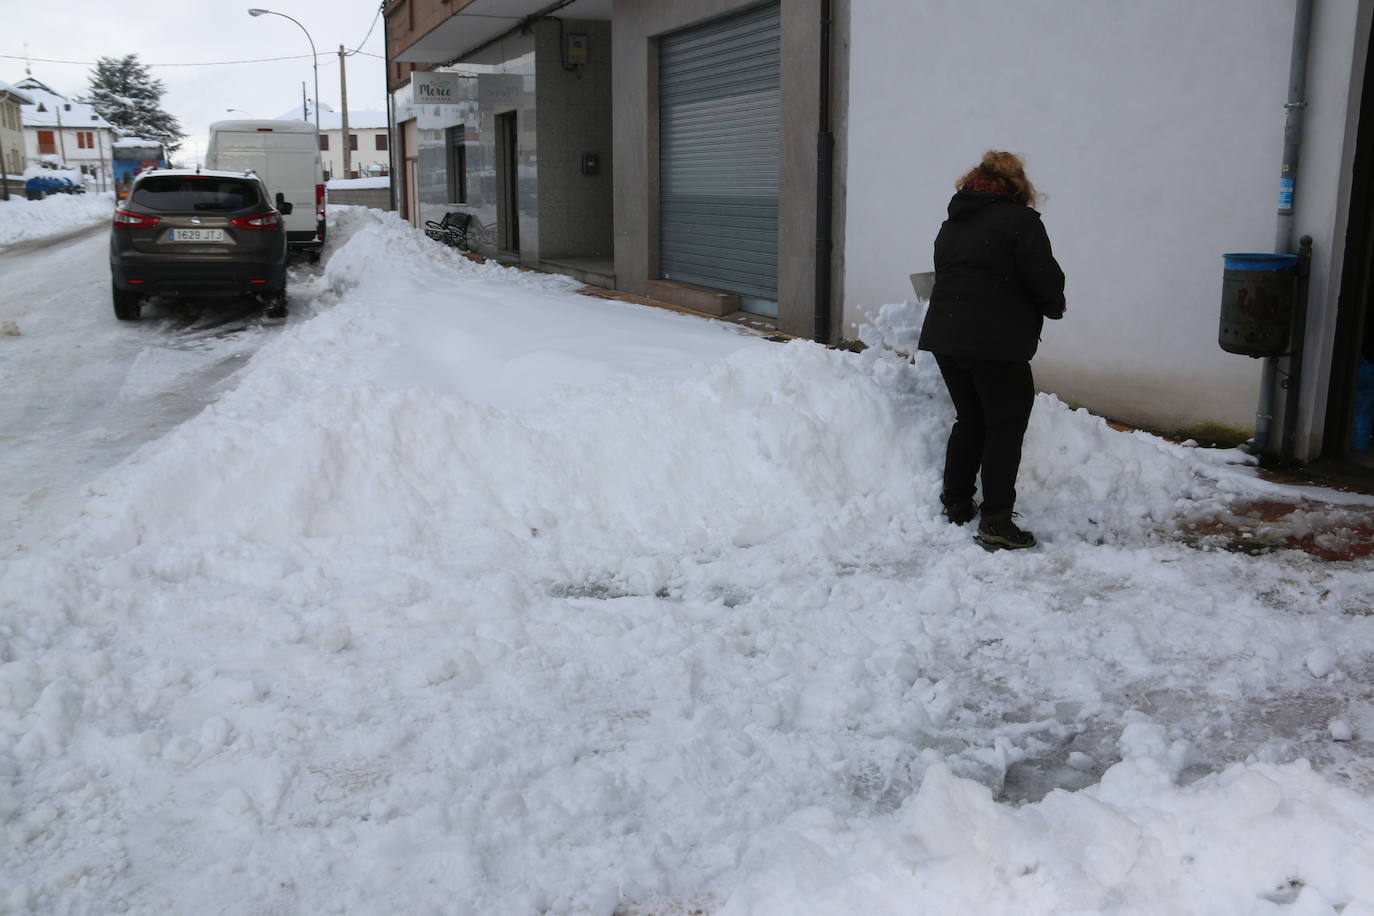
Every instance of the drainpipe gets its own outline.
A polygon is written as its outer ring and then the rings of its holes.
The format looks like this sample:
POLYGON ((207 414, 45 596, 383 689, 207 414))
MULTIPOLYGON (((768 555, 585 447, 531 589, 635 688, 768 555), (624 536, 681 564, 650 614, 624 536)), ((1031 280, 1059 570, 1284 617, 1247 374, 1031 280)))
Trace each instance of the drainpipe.
POLYGON ((396 129, 393 93, 391 86, 391 73, 394 62, 390 56, 389 20, 386 15, 386 0, 382 1, 382 15, 384 27, 384 62, 386 69, 384 84, 386 91, 387 110, 389 194, 392 212, 399 213, 398 184, 399 178, 396 167, 396 129))
MULTIPOLYGON (((1294 253, 1294 207, 1305 103, 1305 85, 1312 16, 1315 0, 1297 0, 1290 65, 1288 99, 1284 109, 1286 113, 1275 247, 1275 253, 1294 253)), ((1269 448, 1278 374, 1278 357, 1268 357, 1264 360, 1259 404, 1257 410, 1254 444, 1256 454, 1264 455, 1269 448)), ((1293 390, 1299 381, 1295 374, 1289 381, 1290 394, 1285 403, 1286 408, 1296 404, 1293 390)), ((1301 346, 1304 328, 1299 332, 1296 346, 1301 346)), ((1301 356, 1295 363, 1290 360, 1290 369, 1301 364, 1301 356)))
POLYGON ((1302 371, 1307 313, 1309 279, 1313 240, 1311 236, 1305 235, 1299 240, 1295 298, 1289 349, 1288 382, 1285 392, 1283 430, 1281 453, 1284 462, 1295 462, 1297 458, 1296 438, 1298 401, 1302 371))
POLYGON ((833 192, 833 160, 834 142, 830 113, 832 0, 821 0, 819 89, 819 118, 817 142, 817 156, 814 341, 827 345, 830 341, 831 311, 833 192))

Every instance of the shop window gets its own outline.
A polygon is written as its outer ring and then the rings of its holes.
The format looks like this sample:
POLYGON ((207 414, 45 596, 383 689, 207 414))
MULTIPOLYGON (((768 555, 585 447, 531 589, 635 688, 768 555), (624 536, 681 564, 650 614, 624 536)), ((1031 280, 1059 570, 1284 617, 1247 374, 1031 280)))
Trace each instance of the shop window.
POLYGON ((448 198, 450 202, 463 203, 467 202, 466 181, 466 159, 465 130, 463 126, 447 128, 446 135, 448 190, 448 198))

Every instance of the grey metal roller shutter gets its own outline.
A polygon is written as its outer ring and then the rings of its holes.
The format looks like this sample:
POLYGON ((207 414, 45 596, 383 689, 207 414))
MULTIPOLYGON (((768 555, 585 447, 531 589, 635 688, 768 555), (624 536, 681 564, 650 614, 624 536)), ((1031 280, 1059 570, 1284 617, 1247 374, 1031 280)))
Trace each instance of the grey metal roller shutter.
POLYGON ((748 309, 776 314, 781 97, 780 6, 777 2, 663 37, 660 42, 660 269, 663 278, 724 290, 765 301, 745 305, 748 309))

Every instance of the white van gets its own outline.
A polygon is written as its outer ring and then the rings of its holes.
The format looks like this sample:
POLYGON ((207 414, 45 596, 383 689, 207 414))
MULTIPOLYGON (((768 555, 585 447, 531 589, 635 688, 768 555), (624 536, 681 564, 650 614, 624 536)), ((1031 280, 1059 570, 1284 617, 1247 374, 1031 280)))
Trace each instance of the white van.
POLYGON ((239 172, 250 169, 262 180, 277 203, 288 202, 293 205, 292 212, 284 216, 288 245, 292 250, 304 251, 317 259, 325 238, 325 190, 318 134, 313 124, 299 120, 227 120, 211 123, 204 168, 239 172))

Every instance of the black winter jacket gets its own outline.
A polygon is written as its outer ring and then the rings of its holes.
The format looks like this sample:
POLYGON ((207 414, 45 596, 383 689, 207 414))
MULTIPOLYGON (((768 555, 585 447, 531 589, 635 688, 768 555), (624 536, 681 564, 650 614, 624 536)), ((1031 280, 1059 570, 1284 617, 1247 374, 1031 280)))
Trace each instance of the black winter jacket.
POLYGON ((934 245, 935 281, 918 348, 942 355, 1003 361, 1028 361, 1035 355, 1044 318, 1061 319, 1065 308, 1063 272, 1052 254, 1050 242, 1038 212, 1006 197, 959 190, 948 205, 949 218, 943 223, 934 245))

